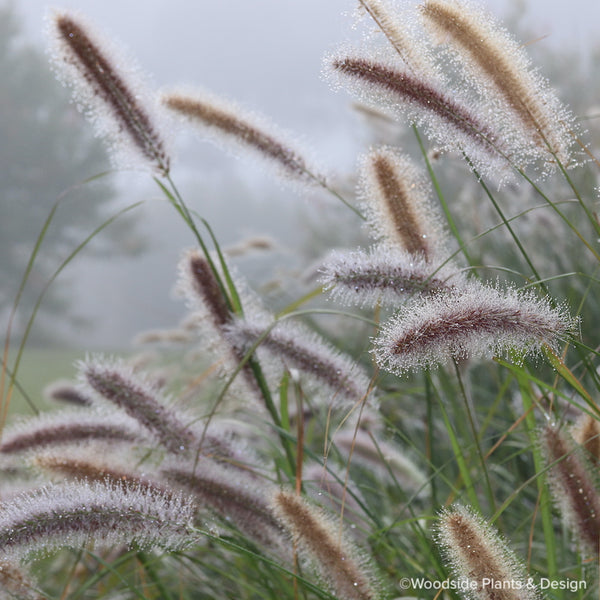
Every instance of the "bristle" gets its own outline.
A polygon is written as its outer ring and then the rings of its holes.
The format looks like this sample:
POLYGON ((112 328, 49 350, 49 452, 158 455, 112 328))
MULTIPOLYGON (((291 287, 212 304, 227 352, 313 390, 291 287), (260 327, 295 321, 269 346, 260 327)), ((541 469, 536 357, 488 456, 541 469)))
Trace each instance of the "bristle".
POLYGON ((470 510, 459 504, 441 514, 436 539, 448 560, 457 579, 466 579, 469 583, 467 594, 471 600, 534 600, 540 597, 537 590, 532 584, 525 571, 504 542, 492 528, 470 510))
POLYGON ((263 118, 251 115, 236 105, 210 94, 196 92, 192 94, 172 93, 164 96, 163 102, 166 107, 199 126, 220 145, 231 144, 237 148, 251 150, 258 156, 278 166, 281 175, 295 180, 323 185, 326 179, 310 167, 302 155, 283 139, 284 135, 278 132, 263 118))
POLYGON ((463 288, 423 298, 417 298, 402 307, 397 315, 384 326, 379 337, 375 342, 374 355, 382 368, 398 374, 413 370, 446 364, 454 359, 491 356, 496 353, 504 353, 510 349, 535 354, 545 344, 554 347, 558 340, 572 333, 576 321, 567 316, 564 310, 552 308, 547 301, 537 299, 532 293, 520 293, 512 289, 502 291, 497 288, 471 283, 463 288))
POLYGON ((293 494, 280 490, 273 496, 272 507, 281 523, 290 533, 299 551, 307 559, 321 575, 325 583, 337 597, 349 600, 375 600, 380 597, 379 587, 368 567, 364 565, 364 560, 358 556, 357 550, 345 539, 341 539, 335 525, 329 521, 323 514, 311 506, 303 499, 293 494))
POLYGON ((577 540, 581 542, 587 552, 598 555, 600 548, 600 495, 597 491, 593 477, 582 460, 574 445, 558 427, 550 425, 543 429, 540 435, 541 451, 549 467, 549 483, 554 497, 561 510, 563 516, 570 525, 577 540))
POLYGON ((85 104, 100 133, 109 135, 113 143, 119 144, 125 135, 132 146, 141 156, 163 175, 168 173, 170 160, 163 137, 154 124, 150 110, 142 104, 139 98, 140 92, 130 87, 116 60, 111 60, 110 53, 104 52, 101 42, 97 42, 87 26, 75 16, 65 13, 54 14, 52 24, 55 40, 55 61, 56 69, 65 81, 78 91, 77 99, 85 104), (110 112, 110 119, 114 120, 114 125, 108 122, 107 118, 102 116, 105 106, 110 112))
POLYGON ((91 406, 93 403, 92 399, 84 394, 78 386, 72 382, 68 381, 57 381, 47 386, 44 390, 44 396, 52 400, 76 406, 91 406))

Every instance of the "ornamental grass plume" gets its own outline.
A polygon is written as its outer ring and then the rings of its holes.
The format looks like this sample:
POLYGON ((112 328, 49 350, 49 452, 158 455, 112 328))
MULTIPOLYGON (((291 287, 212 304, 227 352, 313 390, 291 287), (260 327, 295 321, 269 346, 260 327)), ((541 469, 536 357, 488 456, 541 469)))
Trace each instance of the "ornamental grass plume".
POLYGON ((96 360, 89 360, 80 364, 81 380, 100 398, 111 403, 135 420, 163 446, 170 452, 179 453, 188 451, 196 439, 192 431, 181 419, 182 415, 176 412, 161 395, 155 384, 142 377, 122 362, 112 362, 96 360))
POLYGON ((565 308, 553 308, 547 299, 539 299, 531 292, 523 292, 510 288, 504 290, 475 282, 471 282, 462 288, 451 292, 416 298, 401 307, 398 313, 384 325, 374 344, 373 354, 381 367, 400 376, 407 372, 446 364, 454 360, 491 356, 512 350, 525 354, 538 353, 545 344, 552 347, 572 333, 577 321, 566 314, 565 308))
POLYGON ((64 83, 72 87, 75 101, 84 108, 86 115, 93 123, 99 136, 106 137, 115 153, 113 160, 116 167, 122 166, 122 161, 127 160, 131 151, 164 176, 169 173, 170 158, 162 132, 158 126, 159 118, 157 111, 151 106, 152 96, 141 82, 136 68, 124 66, 127 62, 79 16, 63 12, 55 12, 50 19, 49 27, 52 61, 58 77, 64 83))
POLYGON ((403 251, 377 246, 367 251, 342 252, 334 251, 325 259, 320 268, 321 274, 320 282, 333 299, 344 304, 352 304, 364 307, 373 307, 379 304, 388 307, 396 307, 415 295, 427 296, 442 291, 450 291, 464 284, 464 277, 451 266, 438 267, 433 265, 420 256, 414 256, 403 251))
POLYGON ((279 521, 290 534, 301 558, 308 561, 321 576, 324 584, 338 597, 347 600, 375 600, 382 596, 380 585, 366 560, 350 542, 340 535, 339 525, 326 517, 324 513, 311 506, 306 500, 292 493, 280 490, 273 497, 272 508, 279 521))
POLYGON ((48 553, 63 547, 77 548, 91 543, 95 550, 108 549, 118 544, 146 548, 155 546, 171 550, 183 549, 196 539, 191 524, 195 510, 193 503, 188 499, 170 493, 166 495, 134 485, 82 481, 58 485, 51 485, 13 497, 10 501, 4 502, 0 514, 0 560, 15 562, 35 553, 48 553))
POLYGON ((571 434, 575 442, 581 446, 586 450, 586 457, 594 466, 600 466, 600 420, 596 417, 584 413, 577 421, 571 430, 571 434))
POLYGON ((342 353, 316 333, 298 323, 287 320, 275 321, 268 317, 260 315, 236 319, 228 329, 229 338, 239 352, 246 352, 256 344, 277 364, 287 370, 294 369, 304 376, 307 384, 313 387, 316 394, 333 406, 354 405, 371 397, 372 384, 370 378, 359 364, 348 356, 342 353))
POLYGON ((0 445, 0 453, 7 455, 16 455, 44 448, 87 443, 127 444, 147 444, 149 440, 148 434, 137 421, 124 415, 109 414, 103 411, 86 409, 86 410, 67 410, 44 414, 31 418, 20 420, 4 431, 0 445))
POLYGON ((597 478, 593 476, 588 466, 583 459, 580 451, 564 432, 555 425, 548 425, 540 433, 541 452, 548 466, 548 480, 552 494, 564 518, 573 532, 575 538, 581 545, 585 552, 597 556, 600 550, 600 494, 597 488, 597 478))
POLYGON ((428 262, 447 258, 446 243, 439 216, 430 199, 431 185, 408 156, 390 147, 374 148, 362 158, 360 173, 360 195, 363 200, 369 224, 375 236, 388 246, 401 248, 409 254, 422 257, 428 262))
POLYGON ((537 146, 547 153, 555 154, 563 164, 569 161, 569 148, 573 142, 573 136, 570 132, 574 119, 561 104, 543 79, 531 69, 530 62, 517 42, 486 12, 465 1, 457 2, 446 0, 426 0, 420 9, 426 23, 434 34, 450 47, 458 56, 461 64, 472 73, 471 80, 474 86, 485 94, 495 93, 501 100, 500 106, 508 119, 511 115, 519 121, 523 140, 534 139, 537 146))
POLYGON ((279 130, 263 116, 250 113, 238 105, 211 93, 197 90, 189 93, 172 92, 164 95, 162 101, 166 107, 195 126, 211 141, 223 149, 237 153, 249 151, 258 159, 274 167, 276 172, 282 179, 309 184, 325 185, 325 177, 306 161, 302 153, 286 140, 287 135, 279 130))
POLYGON ((441 513, 435 536, 435 540, 440 547, 456 579, 466 580, 471 587, 465 586, 465 596, 471 600, 538 600, 540 596, 536 588, 530 583, 526 572, 513 553, 493 528, 471 510, 461 505, 456 505, 441 513))
POLYGON ((218 516, 225 522, 239 530, 252 541, 268 548, 281 550, 282 540, 280 528, 269 507, 269 498, 273 490, 273 485, 266 480, 255 475, 250 467, 238 467, 203 456, 195 463, 167 462, 161 469, 162 478, 176 488, 193 496, 200 511, 218 516))

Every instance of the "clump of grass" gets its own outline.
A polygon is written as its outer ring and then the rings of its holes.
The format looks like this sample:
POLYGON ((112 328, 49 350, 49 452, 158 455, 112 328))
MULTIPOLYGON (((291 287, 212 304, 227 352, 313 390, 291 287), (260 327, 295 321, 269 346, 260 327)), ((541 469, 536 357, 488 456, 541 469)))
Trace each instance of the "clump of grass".
MULTIPOLYGON (((101 357, 79 363, 80 385, 64 382, 48 389, 50 398, 78 406, 25 419, 6 428, 1 443, 0 591, 22 599, 40 597, 22 562, 49 555, 38 566, 42 598, 130 595, 140 598, 250 597, 383 599, 405 594, 432 599, 447 588, 471 599, 539 599, 536 583, 548 580, 556 593, 597 588, 597 574, 587 560, 599 553, 598 406, 596 275, 561 270, 582 248, 591 262, 600 260, 594 248, 598 228, 589 190, 580 188, 566 168, 576 166, 573 117, 505 29, 465 1, 427 0, 417 9, 401 9, 387 0, 361 0, 360 5, 380 35, 367 35, 366 50, 344 50, 327 59, 330 76, 347 85, 375 110, 412 126, 416 149, 374 145, 360 158, 355 197, 345 198, 267 121, 213 95, 163 94, 162 110, 174 110, 222 147, 246 150, 274 166, 278 177, 317 185, 362 218, 373 240, 370 248, 323 249, 321 286, 276 313, 231 266, 233 256, 251 247, 269 248, 262 239, 223 251, 209 224, 190 210, 173 181, 160 111, 143 87, 138 90, 91 27, 77 15, 60 12, 53 17, 53 45, 63 74, 104 134, 134 150, 157 175, 155 181, 198 242, 180 261, 178 287, 190 313, 180 325, 144 334, 145 344, 157 344, 155 358, 131 364, 101 357), (552 234, 557 247, 567 234, 581 243, 543 278, 518 226, 539 205, 515 212, 509 201, 518 187, 534 190, 557 217, 552 234), (444 190, 455 177, 479 186, 479 200, 469 216, 483 214, 481 196, 497 217, 473 240, 444 190), (471 251, 474 245, 493 248, 496 232, 505 231, 520 262, 479 265, 471 251), (361 311, 343 312, 311 303, 322 292, 361 311), (565 211, 557 182, 574 192, 577 200, 565 211), (497 282, 487 282, 484 267, 498 270, 497 282), (564 517, 579 543, 557 525, 564 517), (561 293, 562 280, 579 282, 561 293)), ((9 327, 1 382, 17 378, 8 365, 9 327)), ((25 285, 45 234, 42 230, 23 280, 25 285)))

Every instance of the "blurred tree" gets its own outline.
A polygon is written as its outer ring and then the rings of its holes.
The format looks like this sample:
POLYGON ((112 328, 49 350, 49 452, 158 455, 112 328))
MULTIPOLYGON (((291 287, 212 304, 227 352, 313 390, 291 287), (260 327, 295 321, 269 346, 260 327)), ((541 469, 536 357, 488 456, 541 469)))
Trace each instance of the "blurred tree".
MULTIPOLYGON (((100 177, 92 183, 78 184, 107 170, 108 162, 102 144, 94 138, 88 125, 70 102, 68 94, 55 79, 43 53, 23 39, 18 19, 13 8, 9 5, 0 6, 0 147, 0 308, 1 322, 5 323, 37 237, 55 201, 61 196, 61 203, 48 231, 20 305, 18 318, 14 327, 16 337, 28 318, 40 292, 61 261, 97 226, 118 210, 112 203, 116 192, 107 177, 100 177)), ((34 331, 38 342, 56 332, 55 324, 66 319, 74 320, 76 311, 70 310, 68 290, 61 279, 61 286, 52 286, 40 310, 41 322, 34 331)), ((95 253, 132 252, 140 248, 130 220, 112 225, 91 245, 95 253), (122 235, 127 226, 127 236, 122 235)))

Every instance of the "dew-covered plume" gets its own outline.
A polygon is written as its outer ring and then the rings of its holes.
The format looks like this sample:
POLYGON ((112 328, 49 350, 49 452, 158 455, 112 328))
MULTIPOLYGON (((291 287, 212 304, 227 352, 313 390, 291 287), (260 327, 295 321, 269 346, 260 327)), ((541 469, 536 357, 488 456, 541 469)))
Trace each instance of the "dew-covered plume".
POLYGON ((379 336, 375 341, 374 354, 381 367, 391 372, 401 375, 406 372, 448 364, 453 360, 487 357, 513 350, 524 353, 534 354, 540 351, 544 344, 554 348, 559 340, 567 337, 574 330, 575 322, 562 308, 553 308, 547 300, 537 298, 533 293, 521 292, 511 288, 504 290, 475 282, 471 282, 463 288, 450 292, 415 299, 401 307, 397 314, 384 325, 379 336))
POLYGON ((113 162, 117 169, 141 161, 164 176, 169 172, 170 157, 160 124, 161 120, 153 94, 143 82, 138 71, 110 42, 102 37, 78 14, 56 11, 49 17, 50 51, 58 78, 73 89, 74 99, 94 125, 98 135, 107 139, 113 154, 113 162))
POLYGON ((22 494, 3 504, 0 520, 0 559, 16 561, 35 553, 48 553, 63 547, 78 548, 90 543, 95 550, 110 548, 118 544, 146 548, 154 546, 172 550, 180 549, 195 541, 191 526, 195 508, 191 501, 170 493, 166 495, 134 485, 94 482, 90 483, 84 481, 50 486, 22 494))
MULTIPOLYGON (((550 163, 552 159, 547 153, 555 154, 565 165, 570 159, 569 149, 573 142, 573 136, 570 130, 573 126, 573 118, 557 98, 546 82, 533 69, 521 46, 486 12, 466 1, 456 2, 452 0, 428 0, 420 7, 425 22, 441 41, 448 44, 458 56, 456 63, 470 71, 470 80, 474 87, 485 95, 494 95, 501 100, 495 105, 507 121, 516 120, 520 121, 521 143, 524 148, 535 155, 530 141, 547 154, 546 158, 550 163)), ((526 160, 527 156, 522 153, 514 159, 526 160)))
POLYGON ((325 185, 325 177, 305 159, 304 153, 295 148, 295 144, 287 140, 288 134, 282 132, 264 117, 250 112, 236 104, 210 93, 197 90, 189 93, 177 92, 165 94, 162 101, 167 108, 176 113, 198 128, 204 136, 223 149, 238 154, 246 152, 274 167, 276 172, 282 179, 310 184, 325 185))
POLYGON ((466 580, 472 583, 470 588, 465 588, 465 596, 470 600, 537 600, 540 596, 536 586, 528 585, 529 579, 528 574, 504 541, 493 528, 471 510, 461 505, 455 505, 441 513, 435 539, 450 567, 456 580, 466 580))
POLYGON ((582 458, 581 449, 576 447, 566 433, 555 425, 548 425, 540 433, 540 448, 549 468, 548 479, 553 496, 564 518, 570 526, 576 539, 586 551, 597 556, 600 549, 600 494, 597 489, 595 477, 582 458))
POLYGON ((349 600, 375 600, 381 596, 380 586, 369 564, 352 543, 339 534, 339 524, 328 519, 323 512, 312 506, 305 499, 284 490, 275 493, 272 502, 272 507, 279 521, 290 534, 301 557, 308 561, 321 576, 325 584, 337 597, 349 600))
POLYGON ((316 333, 299 323, 286 320, 276 322, 267 316, 257 315, 235 320, 229 328, 229 339, 240 352, 249 351, 255 344, 286 370, 295 369, 305 376, 309 385, 313 383, 313 390, 321 399, 334 406, 353 405, 363 401, 371 396, 372 385, 370 379, 362 367, 354 360, 341 352, 316 333))
POLYGON ((170 452, 179 453, 189 450, 195 439, 193 433, 178 414, 167 402, 153 383, 143 378, 122 362, 115 362, 96 360, 90 360, 81 364, 81 378, 100 398, 111 403, 135 420, 152 435, 170 452))

